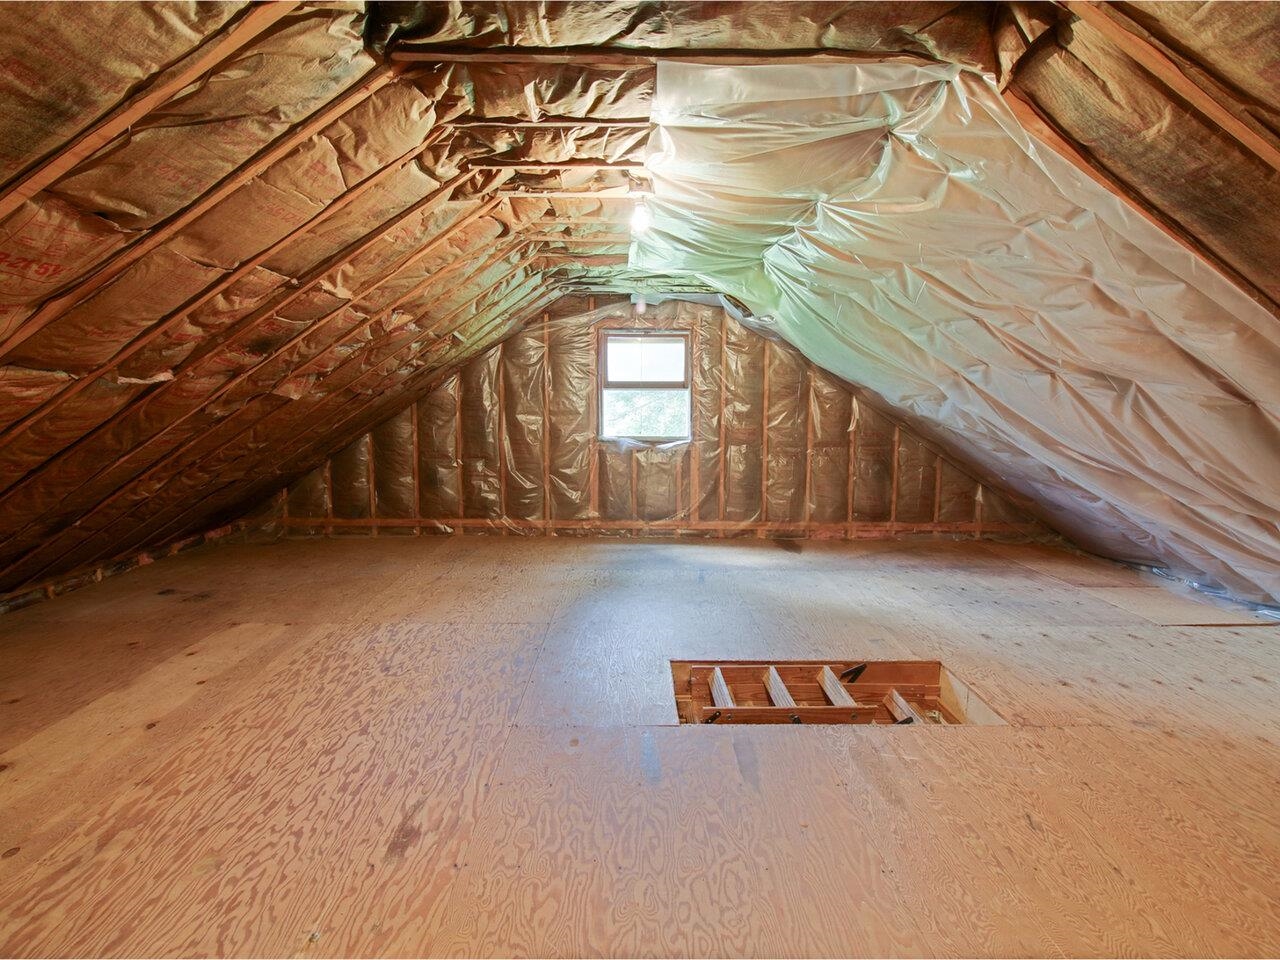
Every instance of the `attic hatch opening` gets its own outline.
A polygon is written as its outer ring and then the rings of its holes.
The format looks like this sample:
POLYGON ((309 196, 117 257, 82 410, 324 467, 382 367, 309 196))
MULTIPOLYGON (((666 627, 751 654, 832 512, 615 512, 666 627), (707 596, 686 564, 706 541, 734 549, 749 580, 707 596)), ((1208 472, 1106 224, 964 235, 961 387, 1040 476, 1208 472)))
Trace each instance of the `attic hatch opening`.
POLYGON ((1005 725, 1005 721, 962 681, 939 661, 671 661, 677 712, 682 724, 760 724, 764 723, 819 724, 940 725, 1005 725))
POLYGON ((691 334, 684 330, 613 329, 600 332, 600 435, 602 439, 665 442, 691 439, 691 334))

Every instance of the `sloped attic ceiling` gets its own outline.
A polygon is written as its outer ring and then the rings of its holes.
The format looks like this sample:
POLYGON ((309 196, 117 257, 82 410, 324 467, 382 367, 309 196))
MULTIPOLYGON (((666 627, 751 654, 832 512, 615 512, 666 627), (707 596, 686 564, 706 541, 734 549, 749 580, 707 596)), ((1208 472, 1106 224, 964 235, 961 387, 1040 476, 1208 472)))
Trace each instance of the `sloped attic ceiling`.
MULTIPOLYGON (((645 160, 658 59, 704 57, 736 63, 795 56, 953 63, 969 76, 989 75, 1022 121, 1061 139, 1072 157, 1232 280, 1268 317, 1247 345, 1184 324, 1171 338, 1189 352, 1255 353, 1275 348, 1278 158, 1280 49, 1275 5, 881 4, 528 4, 96 4, 0 6, 0 461, 0 590, 196 531, 243 508, 269 478, 298 476, 566 291, 717 289, 718 277, 629 267, 628 192, 651 189, 645 160)), ((1278 411, 1274 383, 1242 389, 1224 374, 1214 388, 1248 406, 1259 459, 1237 442, 1199 458, 1224 496, 1192 505, 1220 529, 1250 531, 1247 563, 1218 548, 1210 557, 1160 539, 1108 543, 1114 555, 1164 564, 1258 600, 1277 597, 1277 479, 1259 474, 1278 411)), ((1147 502, 1097 485, 1093 523, 1119 515, 1141 528, 1147 502)), ((1091 516, 1048 500, 1044 516, 1079 533, 1091 516)), ((1027 459, 991 463, 1009 485, 1026 487, 1027 459)), ((903 411, 946 431, 948 406, 903 411)), ((1096 426, 1126 444, 1124 417, 1096 426)), ((1131 485, 1132 463, 1098 464, 1131 485)), ((1149 483, 1152 502, 1178 495, 1149 483)), ((1177 445, 1183 424, 1160 428, 1177 445)), ((1017 417, 1001 426, 1017 440, 1017 417)), ((1134 400, 1117 381, 1118 403, 1134 400)))

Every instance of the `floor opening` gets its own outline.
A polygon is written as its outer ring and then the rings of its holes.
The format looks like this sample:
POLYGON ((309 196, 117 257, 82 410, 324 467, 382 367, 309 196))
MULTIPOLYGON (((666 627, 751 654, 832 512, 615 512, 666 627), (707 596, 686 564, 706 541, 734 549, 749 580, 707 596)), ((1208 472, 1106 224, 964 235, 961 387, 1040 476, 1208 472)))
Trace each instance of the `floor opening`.
POLYGON ((773 723, 811 724, 954 725, 962 724, 1005 725, 1005 721, 939 661, 671 661, 676 705, 681 723, 725 723, 748 724, 773 723))

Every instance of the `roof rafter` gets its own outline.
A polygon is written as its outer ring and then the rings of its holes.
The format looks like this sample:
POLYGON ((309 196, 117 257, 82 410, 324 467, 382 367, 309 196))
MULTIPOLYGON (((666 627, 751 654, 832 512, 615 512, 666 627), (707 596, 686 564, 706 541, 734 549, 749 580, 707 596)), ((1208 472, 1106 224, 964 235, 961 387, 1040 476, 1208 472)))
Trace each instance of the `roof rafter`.
POLYGON ((1177 63, 1145 38, 1113 17, 1110 6, 1084 0, 1064 0, 1063 7, 1100 33, 1153 76, 1236 141, 1274 169, 1280 171, 1280 148, 1256 131, 1185 74, 1177 63))
POLYGON ((46 158, 10 184, 0 196, 0 221, 16 210, 21 204, 58 180, 155 109, 163 105, 201 76, 217 68, 299 7, 299 0, 279 0, 253 6, 228 28, 217 31, 199 47, 175 70, 162 71, 143 89, 46 158))
MULTIPOLYGON (((444 131, 439 131, 391 163, 370 175, 319 211, 316 215, 208 286, 177 309, 162 317, 153 325, 128 343, 109 359, 90 372, 79 377, 35 408, 0 431, 0 444, 5 443, 59 406, 88 388, 94 381, 115 369, 165 334, 179 326, 188 316, 218 296, 281 250, 340 212, 391 175, 400 170, 427 149, 442 138, 444 131)), ((455 186, 467 179, 465 174, 450 181, 450 186, 455 186)))
MULTIPOLYGON (((321 439, 332 436, 352 415, 356 415, 370 404, 383 401, 385 393, 384 384, 393 383, 397 372, 421 350, 421 343, 411 343, 398 351, 397 356, 414 347, 418 348, 405 360, 400 362, 392 372, 384 375, 384 380, 365 393, 358 393, 353 397, 344 397, 342 390, 352 390, 352 384, 317 399, 323 407, 336 398, 342 399, 333 412, 340 419, 317 420, 311 424, 305 432, 296 439, 300 441, 297 454, 286 454, 294 459, 300 455, 305 455, 308 450, 305 446, 312 434, 319 433, 321 439), (343 414, 343 409, 349 405, 353 405, 357 408, 350 414, 343 414)), ((150 525, 156 522, 154 518, 144 522, 144 527, 135 533, 130 542, 123 549, 123 553, 131 549, 134 541, 140 542, 158 536, 162 538, 168 535, 167 531, 185 522, 184 518, 190 513, 207 509, 207 499, 195 504, 181 503, 161 509, 159 516, 161 522, 165 524, 157 533, 153 533, 150 525), (180 513, 172 520, 164 520, 164 516, 176 509, 180 513)), ((152 504, 154 498, 149 496, 134 506, 129 513, 115 519, 103 530, 96 532, 93 536, 99 536, 109 531, 111 525, 128 518, 134 509, 152 504)), ((501 283, 515 275, 523 264, 518 265, 472 300, 471 303, 488 294, 501 283)), ((377 373, 386 360, 375 364, 361 374, 354 383, 358 383, 371 374, 377 373)), ((240 480, 233 480, 211 496, 216 496, 228 488, 244 482, 240 480)), ((200 459, 197 464, 215 455, 226 446, 226 443, 200 459)), ((166 480, 164 486, 181 479, 183 474, 179 473, 166 480)), ((255 428, 263 421, 259 420, 236 435, 238 436, 255 428)), ((63 555, 83 545, 83 541, 69 548, 63 555)), ((271 413, 290 409, 289 405, 284 405, 271 413)), ((487 309, 500 309, 505 307, 504 302, 487 309)), ((115 547, 111 547, 105 552, 115 555, 116 551, 115 547)), ((521 307, 519 299, 514 308, 505 308, 513 311, 521 307)), ((278 457, 280 452, 274 449, 269 456, 278 457)), ((56 564, 61 557, 53 559, 49 564, 56 564)), ((30 579, 38 578, 41 574, 37 572, 30 579)), ((105 554, 100 553, 95 555, 95 560, 105 554)), ((527 299, 527 293, 521 300, 527 299)), ((438 371, 428 371, 433 374, 438 371)))
POLYGON ((396 73, 384 66, 374 68, 366 78, 267 146, 248 162, 239 166, 193 202, 145 233, 137 240, 76 281, 68 290, 47 300, 0 344, 1 359, 69 309, 85 300, 202 215, 343 115, 389 84, 400 79, 396 73))

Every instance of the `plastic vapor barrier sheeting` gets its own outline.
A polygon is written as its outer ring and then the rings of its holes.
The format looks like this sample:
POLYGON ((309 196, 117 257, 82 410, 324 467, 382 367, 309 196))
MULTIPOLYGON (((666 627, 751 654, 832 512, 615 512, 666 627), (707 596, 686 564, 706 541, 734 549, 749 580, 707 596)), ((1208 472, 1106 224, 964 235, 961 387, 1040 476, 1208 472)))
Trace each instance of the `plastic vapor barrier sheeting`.
POLYGON ((693 277, 733 296, 817 364, 872 391, 1018 493, 1036 500, 1059 530, 1102 555, 1157 565, 1244 598, 1266 601, 1280 597, 1280 328, 1273 317, 1222 276, 1058 156, 1028 139, 988 78, 952 66, 891 62, 730 67, 662 62, 654 102, 652 228, 633 245, 631 267, 693 277))

